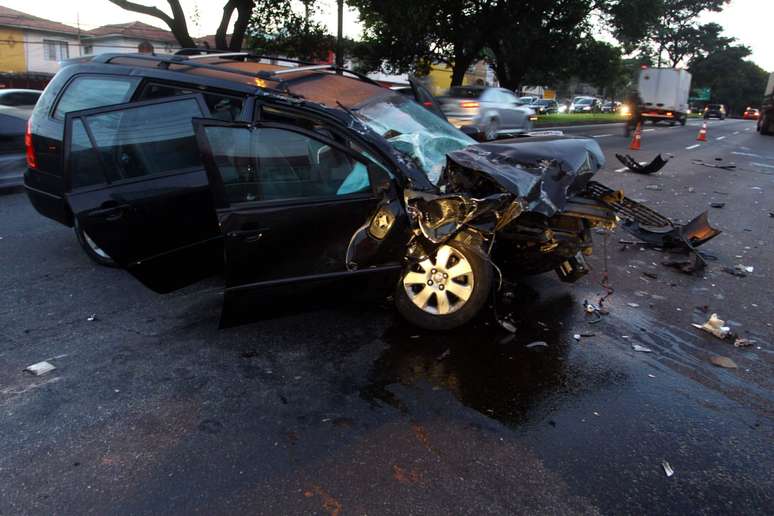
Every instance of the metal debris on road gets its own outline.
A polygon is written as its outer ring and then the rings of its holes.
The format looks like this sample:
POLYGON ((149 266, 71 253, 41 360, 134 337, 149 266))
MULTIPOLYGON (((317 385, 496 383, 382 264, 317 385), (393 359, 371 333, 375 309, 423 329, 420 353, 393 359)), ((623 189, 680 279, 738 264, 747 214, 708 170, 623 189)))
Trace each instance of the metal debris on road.
POLYGON ((662 462, 662 467, 667 477, 670 477, 674 475, 674 471, 670 464, 665 460, 663 461, 662 462))
POLYGON ((632 308, 639 308, 640 305, 638 303, 628 302, 627 305, 628 306, 632 308))
POLYGON ((46 361, 42 361, 31 365, 23 370, 36 376, 41 376, 46 374, 56 369, 54 365, 46 361))
POLYGON ((718 318, 716 313, 713 313, 705 323, 700 325, 695 323, 692 324, 695 328, 703 330, 712 334, 721 339, 725 339, 730 333, 730 327, 725 326, 725 321, 718 318))
POLYGON ((574 334, 573 337, 576 341, 580 341, 581 339, 581 334, 574 334))
POLYGON ((87 317, 87 321, 91 322, 99 320, 96 314, 92 314, 87 317))
POLYGON ((653 350, 644 346, 642 346, 638 344, 632 344, 632 349, 637 352, 653 353, 653 350))
POLYGON ((716 208, 719 209, 724 208, 725 204, 724 202, 713 202, 709 204, 712 208, 716 208))
POLYGON ((755 341, 753 340, 748 339, 740 337, 737 337, 734 342, 734 346, 738 348, 741 347, 748 347, 753 345, 755 341))
MULTIPOLYGON (((732 170, 737 168, 734 162, 731 162, 727 164, 713 163, 708 163, 702 160, 694 160, 691 162, 695 165, 698 165, 707 167, 728 170, 732 170)), ((722 158, 716 158, 716 161, 722 161, 722 158)))
POLYGON ((661 191, 662 189, 661 185, 651 184, 645 186, 645 189, 657 191, 661 191))
POLYGON ((724 368, 733 369, 737 369, 738 367, 736 363, 731 359, 727 357, 715 355, 715 356, 710 357, 710 361, 713 365, 724 368))
POLYGON ((525 346, 527 348, 545 347, 549 347, 547 343, 543 341, 535 341, 531 343, 530 343, 525 346))

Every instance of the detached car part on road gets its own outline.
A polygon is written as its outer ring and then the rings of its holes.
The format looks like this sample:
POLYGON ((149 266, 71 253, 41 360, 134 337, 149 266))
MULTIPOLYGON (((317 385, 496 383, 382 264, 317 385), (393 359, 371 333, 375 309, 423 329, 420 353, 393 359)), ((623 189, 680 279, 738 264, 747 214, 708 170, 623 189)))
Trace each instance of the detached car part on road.
POLYGON ((151 289, 164 294, 217 272, 225 272, 224 322, 231 306, 251 306, 251 301, 280 290, 364 285, 370 290, 392 292, 400 314, 423 328, 442 330, 457 327, 475 317, 502 279, 555 270, 563 281, 575 281, 588 271, 583 256, 592 253, 591 227, 613 228, 620 214, 646 234, 651 226, 674 228, 669 220, 591 180, 605 162, 597 142, 586 138, 530 137, 499 144, 479 144, 412 100, 356 74, 327 65, 289 67, 268 64, 252 54, 216 54, 165 56, 106 54, 63 67, 46 90, 31 118, 25 187, 38 212, 75 228, 95 255, 109 257, 151 289))

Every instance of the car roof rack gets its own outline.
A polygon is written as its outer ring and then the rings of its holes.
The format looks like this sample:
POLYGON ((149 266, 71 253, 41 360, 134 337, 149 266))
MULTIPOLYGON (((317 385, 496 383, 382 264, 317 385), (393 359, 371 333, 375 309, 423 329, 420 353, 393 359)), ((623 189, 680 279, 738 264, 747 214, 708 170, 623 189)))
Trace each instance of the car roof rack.
POLYGON ((363 74, 331 64, 313 64, 296 60, 259 55, 248 52, 232 52, 209 49, 181 49, 175 54, 167 56, 155 54, 119 53, 100 54, 94 57, 92 62, 110 64, 112 60, 120 57, 157 62, 159 68, 168 69, 170 65, 180 65, 223 72, 258 79, 264 79, 279 83, 286 82, 276 76, 304 71, 321 70, 329 70, 339 73, 347 73, 362 81, 381 86, 377 82, 363 74), (291 68, 284 68, 280 70, 262 70, 255 73, 215 64, 197 62, 204 57, 219 57, 261 60, 273 60, 305 65, 291 68), (204 54, 191 54, 195 51, 204 54))

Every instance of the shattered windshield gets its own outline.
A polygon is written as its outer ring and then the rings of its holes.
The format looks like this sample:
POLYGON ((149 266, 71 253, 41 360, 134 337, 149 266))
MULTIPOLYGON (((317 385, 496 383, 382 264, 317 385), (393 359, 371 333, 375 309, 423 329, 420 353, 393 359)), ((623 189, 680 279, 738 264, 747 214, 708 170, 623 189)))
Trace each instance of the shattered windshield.
POLYGON ((476 144, 474 140, 412 100, 397 94, 390 94, 371 101, 355 111, 356 115, 370 128, 381 135, 396 149, 410 156, 427 175, 431 182, 437 183, 446 161, 446 154, 476 144))

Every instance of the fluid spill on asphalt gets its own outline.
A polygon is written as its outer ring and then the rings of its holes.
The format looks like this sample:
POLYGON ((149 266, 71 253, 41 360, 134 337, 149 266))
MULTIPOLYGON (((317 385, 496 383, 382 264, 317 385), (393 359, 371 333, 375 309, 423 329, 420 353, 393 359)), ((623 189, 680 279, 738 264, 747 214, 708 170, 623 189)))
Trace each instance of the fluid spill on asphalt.
MULTIPOLYGON (((382 402, 402 411, 408 411, 401 400, 389 387, 395 384, 412 386, 426 381, 435 390, 443 389, 451 393, 463 404, 487 416, 515 426, 526 421, 534 409, 551 399, 573 396, 579 390, 579 373, 568 358, 572 346, 580 345, 573 339, 573 326, 586 324, 580 301, 566 291, 552 294, 521 286, 515 294, 511 304, 501 304, 499 311, 504 315, 509 312, 517 328, 516 335, 505 331, 495 322, 491 314, 485 315, 474 323, 448 333, 421 333, 403 325, 391 327, 383 337, 388 347, 373 365, 368 383, 361 391, 361 397, 375 403, 382 402), (536 341, 546 342, 547 346, 526 347, 536 341)), ((615 376, 615 371, 599 371, 593 376, 583 374, 583 391, 608 384, 615 376)))

